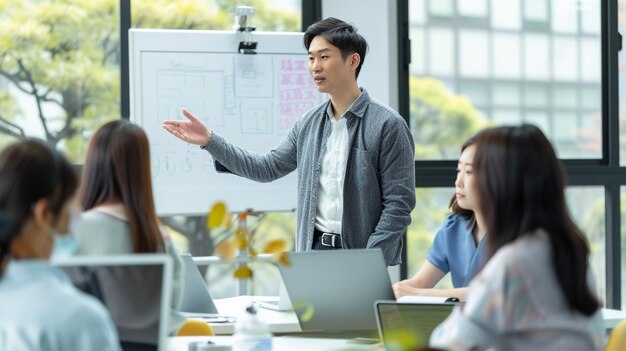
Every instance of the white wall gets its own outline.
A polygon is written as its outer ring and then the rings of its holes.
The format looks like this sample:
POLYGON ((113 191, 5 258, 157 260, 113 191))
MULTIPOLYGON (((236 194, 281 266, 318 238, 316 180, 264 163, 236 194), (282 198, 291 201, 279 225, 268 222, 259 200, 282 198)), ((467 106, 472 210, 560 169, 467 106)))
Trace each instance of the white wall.
MULTIPOLYGON (((366 88, 370 96, 388 105, 397 111, 399 107, 398 90, 397 10, 396 0, 322 0, 322 18, 333 17, 343 20, 356 26, 360 34, 364 36, 368 43, 369 49, 358 79, 359 86, 366 88)), ((399 265, 388 269, 391 281, 396 283, 400 278, 399 265)))
POLYGON ((397 11, 396 0, 322 0, 322 18, 335 17, 355 25, 368 42, 369 49, 358 79, 359 86, 366 88, 371 96, 397 110, 399 106, 398 97, 398 81, 397 77, 398 65, 397 34, 397 11))

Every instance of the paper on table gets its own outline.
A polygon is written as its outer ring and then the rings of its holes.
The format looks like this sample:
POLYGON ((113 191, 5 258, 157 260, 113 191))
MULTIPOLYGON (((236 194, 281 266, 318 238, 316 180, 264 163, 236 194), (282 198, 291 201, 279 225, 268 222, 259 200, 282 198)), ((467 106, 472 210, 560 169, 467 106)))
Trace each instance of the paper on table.
POLYGON ((451 297, 447 297, 425 296, 403 296, 396 300, 399 303, 418 303, 437 304, 450 303, 459 302, 458 298, 451 297))

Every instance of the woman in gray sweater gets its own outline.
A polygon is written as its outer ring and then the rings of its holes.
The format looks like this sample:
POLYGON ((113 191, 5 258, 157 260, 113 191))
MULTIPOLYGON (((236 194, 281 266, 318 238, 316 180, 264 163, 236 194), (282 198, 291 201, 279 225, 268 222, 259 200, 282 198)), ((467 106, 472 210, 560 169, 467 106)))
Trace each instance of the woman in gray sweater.
MULTIPOLYGON (((91 138, 83 171, 79 199, 84 211, 78 233, 79 240, 76 253, 80 255, 102 255, 168 252, 174 261, 174 290, 172 294, 172 306, 175 311, 180 303, 182 284, 183 264, 173 245, 171 240, 160 224, 154 205, 150 167, 150 153, 148 139, 142 128, 125 120, 117 120, 105 124, 98 129, 91 138)), ((170 317, 169 333, 175 333, 184 322, 183 316, 174 311, 170 317)))

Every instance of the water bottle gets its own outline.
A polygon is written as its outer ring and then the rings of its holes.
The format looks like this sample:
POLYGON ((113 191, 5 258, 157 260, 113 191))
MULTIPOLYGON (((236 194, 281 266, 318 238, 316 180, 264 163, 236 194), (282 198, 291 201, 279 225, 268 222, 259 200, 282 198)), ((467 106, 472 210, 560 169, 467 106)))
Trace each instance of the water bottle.
POLYGON ((256 306, 251 305, 246 308, 246 314, 238 320, 235 326, 235 332, 233 336, 234 342, 233 351, 272 351, 272 335, 267 324, 258 319, 256 306))

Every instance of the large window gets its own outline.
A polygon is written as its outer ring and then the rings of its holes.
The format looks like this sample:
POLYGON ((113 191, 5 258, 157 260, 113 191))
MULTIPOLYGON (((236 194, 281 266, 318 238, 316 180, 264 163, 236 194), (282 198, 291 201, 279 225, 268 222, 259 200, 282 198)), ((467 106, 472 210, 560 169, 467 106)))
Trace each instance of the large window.
MULTIPOLYGON (((38 137, 61 149, 76 163, 83 163, 88 138, 98 126, 109 120, 120 118, 120 67, 122 60, 120 46, 120 1, 95 1, 90 3, 80 0, 25 0, 21 1, 6 1, 0 4, 0 117, 0 147, 22 137, 38 137)), ((258 30, 279 31, 299 31, 301 26, 300 0, 248 0, 235 2, 218 0, 192 0, 183 2, 171 0, 131 0, 133 27, 185 29, 233 29, 235 5, 247 5, 255 7, 256 13, 251 20, 258 30)))
POLYGON ((600 119, 601 98, 600 1, 550 0, 516 0, 498 1, 476 0, 409 0, 409 25, 412 63, 410 69, 411 128, 417 147, 416 160, 454 158, 461 143, 480 128, 492 125, 531 123, 541 128, 554 144, 561 158, 602 158, 600 119))
MULTIPOLYGON (((585 233, 590 244, 591 254, 591 268, 595 283, 595 289, 603 301, 606 293, 605 282, 606 267, 605 262, 605 225, 604 194, 602 187, 570 187, 566 194, 569 209, 579 228, 585 233)), ((448 208, 450 200, 454 193, 454 188, 417 188, 416 192, 417 204, 412 216, 412 222, 408 230, 407 241, 408 250, 407 265, 407 277, 413 276, 424 262, 428 250, 437 232, 442 226, 446 217, 451 214, 448 208)), ((439 283, 438 287, 445 288, 453 287, 448 274, 445 279, 439 283)))
MULTIPOLYGON (((624 140, 626 132, 616 133, 618 123, 613 123, 615 100, 609 98, 616 90, 617 63, 610 58, 617 53, 616 45, 606 45, 616 38, 615 26, 609 31, 609 23, 616 24, 618 0, 607 1, 545 0, 407 0, 411 63, 408 69, 410 127, 416 143, 416 171, 417 205, 409 232, 407 251, 407 275, 411 276, 422 263, 430 241, 448 213, 447 202, 452 194, 455 164, 461 144, 476 131, 494 125, 529 123, 536 125, 547 135, 564 161, 569 183, 567 194, 568 206, 578 226, 585 232, 591 247, 591 267, 595 278, 597 291, 608 306, 620 306, 621 293, 619 237, 620 185, 626 184, 626 170, 619 166, 619 152, 626 144, 617 143, 616 134, 624 140)), ((619 0, 620 27, 625 27, 625 1, 619 0)), ((620 70, 625 56, 620 52, 620 70)))
POLYGON ((255 14, 251 16, 251 25, 262 31, 299 31, 301 27, 301 0, 248 0, 234 1, 212 0, 194 0, 182 2, 171 0, 131 0, 132 27, 137 28, 190 29, 227 30, 233 30, 235 25, 235 7, 242 5, 255 7, 255 14))
POLYGON ((120 87, 119 7, 116 1, 97 1, 90 3, 76 0, 56 1, 27 0, 23 1, 4 1, 0 7, 0 147, 18 138, 29 137, 38 137, 65 151, 74 162, 82 162, 86 147, 86 140, 93 129, 105 121, 119 117, 120 87))
MULTIPOLYGON (((121 78, 125 59, 122 55, 120 34, 127 28, 120 28, 120 19, 130 18, 130 26, 135 28, 206 29, 233 30, 235 22, 235 6, 246 5, 256 8, 249 24, 262 31, 300 31, 302 19, 300 0, 244 0, 240 1, 210 0, 188 0, 183 2, 171 0, 94 1, 72 0, 22 0, 0 2, 0 147, 24 137, 38 137, 61 149, 77 164, 83 164, 89 137, 97 127, 110 120, 120 118, 122 102, 128 100, 128 90, 121 78)), ((162 219, 171 229, 175 242, 181 251, 190 251, 196 255, 209 255, 213 253, 213 242, 205 230, 204 217, 168 217, 162 219)), ((274 235, 286 233, 293 237, 295 222, 293 213, 272 213, 266 215, 259 225, 260 231, 267 231, 274 235)), ((215 275, 217 296, 228 294, 232 279, 229 274, 233 267, 224 267, 215 275)), ((264 282, 265 270, 260 266, 258 274, 257 292, 266 292, 264 282)))

